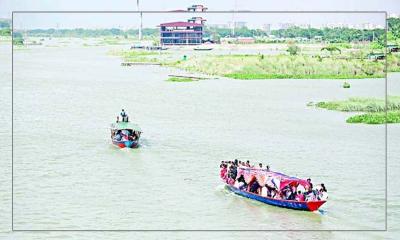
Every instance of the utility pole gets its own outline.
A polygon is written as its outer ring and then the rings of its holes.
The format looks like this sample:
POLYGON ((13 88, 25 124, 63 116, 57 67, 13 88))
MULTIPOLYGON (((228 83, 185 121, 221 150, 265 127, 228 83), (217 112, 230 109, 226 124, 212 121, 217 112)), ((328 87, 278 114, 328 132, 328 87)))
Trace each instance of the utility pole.
MULTIPOLYGON (((139 34, 139 40, 142 40, 142 26, 143 28, 142 21, 142 12, 140 12, 140 22, 139 31, 138 36, 139 34)), ((140 11, 139 6, 139 0, 137 0, 137 10, 140 11)))
POLYGON ((232 14, 232 27, 231 32, 233 38, 235 35, 235 12, 237 8, 237 0, 235 0, 234 3, 234 8, 232 14))

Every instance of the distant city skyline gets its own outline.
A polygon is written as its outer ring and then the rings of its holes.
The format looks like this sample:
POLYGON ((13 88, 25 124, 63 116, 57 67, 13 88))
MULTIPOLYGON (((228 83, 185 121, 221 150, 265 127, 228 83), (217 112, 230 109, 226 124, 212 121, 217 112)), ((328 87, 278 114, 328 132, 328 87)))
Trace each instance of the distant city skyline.
MULTIPOLYGON (((294 14, 276 13, 199 13, 171 13, 143 13, 143 28, 154 28, 163 22, 186 21, 189 17, 200 16, 207 19, 206 24, 232 27, 234 21, 236 27, 246 26, 250 28, 273 30, 290 26, 311 27, 345 27, 370 29, 375 28, 383 28, 385 24, 385 15, 381 13, 298 13, 294 14)), ((352 1, 338 0, 333 3, 316 0, 301 0, 295 1, 281 0, 278 5, 275 1, 267 0, 255 0, 248 2, 237 0, 201 1, 184 0, 166 1, 140 1, 140 10, 144 11, 157 10, 162 11, 183 10, 194 4, 203 4, 211 11, 251 10, 286 11, 384 11, 389 10, 389 16, 399 16, 400 10, 400 5, 398 1, 394 0, 379 1, 375 0, 366 2, 358 0, 352 1)), ((135 13, 96 14, 92 13, 81 14, 77 13, 64 14, 60 13, 14 13, 14 25, 16 29, 81 28, 107 28, 134 29, 139 27, 139 14, 135 13)), ((72 0, 66 1, 60 0, 56 2, 49 1, 43 2, 28 0, 22 0, 15 2, 8 0, 0 0, 0 17, 11 17, 11 11, 23 10, 38 11, 104 11, 108 10, 117 11, 138 11, 135 0, 119 0, 118 4, 107 1, 91 0, 84 1, 72 0)))
MULTIPOLYGON (((231 13, 209 13, 205 12, 187 13, 169 13, 143 13, 143 28, 156 28, 160 23, 182 21, 186 21, 193 17, 201 17, 207 20, 204 24, 211 26, 231 28, 235 21, 235 28, 247 27, 253 29, 264 29, 267 24, 270 30, 277 29, 286 29, 292 26, 296 26, 305 28, 310 27, 320 28, 329 27, 345 27, 363 29, 385 28, 385 15, 381 13, 298 13, 235 13, 233 17, 231 13)), ((47 29, 52 28, 56 29, 75 28, 92 28, 96 29, 107 28, 134 29, 139 27, 139 13, 14 13, 14 29, 47 29), (104 19, 109 20, 104 23, 104 19)))

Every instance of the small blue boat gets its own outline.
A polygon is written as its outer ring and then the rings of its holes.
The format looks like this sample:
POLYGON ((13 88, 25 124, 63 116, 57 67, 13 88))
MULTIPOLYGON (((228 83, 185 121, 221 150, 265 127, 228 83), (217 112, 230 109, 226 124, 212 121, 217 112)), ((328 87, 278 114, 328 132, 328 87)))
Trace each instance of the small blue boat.
POLYGON ((139 126, 130 122, 119 122, 111 124, 111 139, 113 144, 121 148, 136 148, 139 146, 139 142, 140 136, 142 132, 139 126))

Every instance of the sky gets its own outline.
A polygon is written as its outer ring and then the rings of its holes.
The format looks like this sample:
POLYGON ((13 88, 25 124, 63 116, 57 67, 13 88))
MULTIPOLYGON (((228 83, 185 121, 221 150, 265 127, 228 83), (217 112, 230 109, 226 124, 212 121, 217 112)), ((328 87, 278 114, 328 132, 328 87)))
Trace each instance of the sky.
MULTIPOLYGON (((185 8, 193 4, 204 4, 211 11, 251 10, 282 11, 386 11, 390 14, 400 14, 400 2, 396 0, 351 0, 337 0, 333 1, 323 0, 282 0, 278 1, 264 0, 204 0, 200 1, 186 0, 175 0, 171 1, 159 0, 141 0, 139 10, 136 5, 136 0, 117 0, 111 1, 90 0, 0 0, 0 18, 10 18, 12 11, 135 11, 150 11, 154 10, 167 11, 185 8)), ((184 21, 193 16, 201 16, 207 19, 207 24, 226 24, 234 18, 235 21, 245 21, 251 28, 261 28, 263 24, 272 24, 272 28, 277 27, 279 23, 311 24, 313 26, 320 26, 326 24, 336 24, 340 23, 353 25, 369 23, 382 26, 385 24, 384 14, 378 13, 363 14, 359 13, 351 14, 336 14, 306 13, 300 14, 276 13, 272 14, 238 13, 217 13, 194 14, 178 13, 161 13, 155 14, 143 13, 143 26, 153 28, 162 22, 179 21, 184 21)), ((14 25, 16 29, 49 28, 108 28, 115 27, 125 29, 139 27, 139 15, 135 13, 125 14, 120 13, 106 14, 70 13, 66 14, 56 13, 14 13, 14 25)))

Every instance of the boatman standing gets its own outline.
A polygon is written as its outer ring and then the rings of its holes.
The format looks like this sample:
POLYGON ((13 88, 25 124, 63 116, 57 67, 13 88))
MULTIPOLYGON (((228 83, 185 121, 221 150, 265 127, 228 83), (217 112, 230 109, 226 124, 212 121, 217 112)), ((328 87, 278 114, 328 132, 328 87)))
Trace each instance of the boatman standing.
POLYGON ((126 112, 125 112, 123 108, 120 114, 122 119, 122 122, 128 122, 128 116, 126 112))

